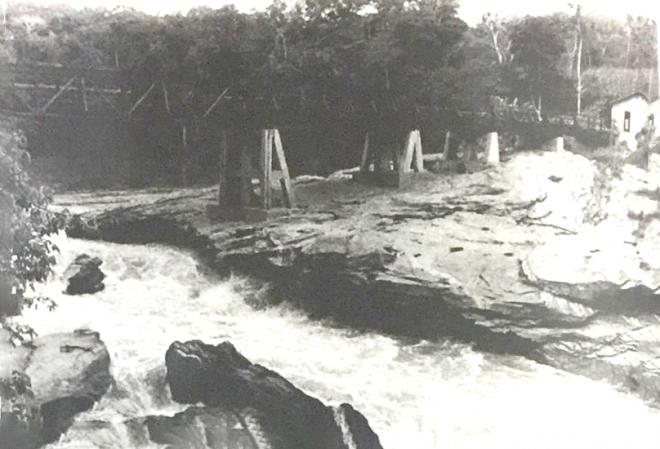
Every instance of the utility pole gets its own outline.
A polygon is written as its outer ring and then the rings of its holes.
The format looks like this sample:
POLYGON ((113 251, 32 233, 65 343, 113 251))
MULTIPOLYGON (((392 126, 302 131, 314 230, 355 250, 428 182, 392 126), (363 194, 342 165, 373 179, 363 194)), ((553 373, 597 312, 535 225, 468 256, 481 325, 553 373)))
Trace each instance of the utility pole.
POLYGON ((580 117, 581 113, 581 104, 582 82, 582 72, 581 68, 583 47, 583 35, 581 13, 581 4, 577 3, 576 8, 576 48, 577 57, 576 70, 577 83, 576 90, 576 117, 580 117))

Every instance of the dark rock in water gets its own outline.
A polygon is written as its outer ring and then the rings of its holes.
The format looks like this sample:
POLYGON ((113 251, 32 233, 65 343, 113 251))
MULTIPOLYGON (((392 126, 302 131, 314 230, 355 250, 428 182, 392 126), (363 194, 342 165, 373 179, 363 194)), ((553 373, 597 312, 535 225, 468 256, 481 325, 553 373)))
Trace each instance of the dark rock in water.
POLYGON ((18 399, 25 406, 29 416, 27 422, 20 420, 12 413, 3 413, 0 426, 0 449, 31 449, 54 441, 71 426, 75 415, 83 411, 89 410, 105 393, 113 382, 110 372, 110 356, 98 333, 87 330, 80 330, 73 333, 48 335, 35 339, 31 348, 20 347, 13 349, 0 345, 3 352, 13 352, 7 356, 3 355, 0 360, 10 363, 11 367, 4 366, 0 373, 6 379, 7 372, 19 372, 28 379, 31 393, 18 399))
MULTIPOLYGON (((304 393, 278 374, 262 366, 252 363, 244 357, 228 342, 215 346, 205 344, 199 341, 174 342, 166 353, 167 377, 173 399, 185 403, 202 403, 210 407, 204 409, 202 422, 212 415, 215 428, 245 430, 252 444, 238 447, 270 447, 274 449, 381 449, 378 438, 369 427, 366 419, 349 406, 344 405, 336 411, 304 393)), ((189 409, 175 422, 184 423, 202 412, 189 409)), ((215 430, 209 433, 220 439, 228 430, 215 430)), ((183 444, 172 446, 179 448, 197 447, 183 444)), ((225 447, 207 444, 209 448, 225 447)), ((237 434, 236 438, 244 438, 237 434)))
POLYGON ((65 272, 64 277, 69 281, 66 289, 66 293, 72 295, 97 293, 105 288, 103 281, 106 276, 99 268, 103 261, 96 257, 93 258, 85 254, 76 257, 75 261, 69 266, 65 272))
POLYGON ((349 404, 344 403, 335 409, 335 416, 337 421, 340 425, 346 438, 350 438, 349 448, 382 449, 379 438, 370 427, 366 418, 349 404))
POLYGON ((172 417, 154 416, 146 418, 145 423, 151 441, 165 445, 171 449, 195 449, 199 448, 218 449, 232 448, 241 449, 259 449, 266 446, 258 446, 255 439, 247 428, 247 424, 241 421, 240 416, 225 409, 214 407, 191 407, 186 410, 172 417))

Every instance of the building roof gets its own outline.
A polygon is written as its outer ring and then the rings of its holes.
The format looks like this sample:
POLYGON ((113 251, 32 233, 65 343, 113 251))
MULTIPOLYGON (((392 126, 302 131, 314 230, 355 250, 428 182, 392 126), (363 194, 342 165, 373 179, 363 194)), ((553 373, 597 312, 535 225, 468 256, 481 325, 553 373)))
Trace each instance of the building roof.
POLYGON ((646 102, 650 103, 650 101, 648 97, 644 94, 640 92, 636 92, 622 98, 611 101, 609 105, 612 107, 616 105, 627 101, 633 98, 639 97, 643 98, 646 102))

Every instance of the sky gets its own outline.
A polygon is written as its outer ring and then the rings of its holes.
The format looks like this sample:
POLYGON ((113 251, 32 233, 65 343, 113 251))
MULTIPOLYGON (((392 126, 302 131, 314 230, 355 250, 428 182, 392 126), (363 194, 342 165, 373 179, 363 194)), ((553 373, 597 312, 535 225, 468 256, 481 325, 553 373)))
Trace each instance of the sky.
MULTIPOLYGON (((624 20, 628 14, 645 16, 655 18, 660 17, 660 2, 656 3, 657 0, 460 0, 461 5, 460 14, 463 19, 471 25, 481 20, 482 15, 486 12, 498 13, 503 16, 528 14, 532 15, 560 11, 571 12, 569 3, 579 1, 583 6, 583 11, 588 14, 603 15, 624 20)), ((179 12, 187 12, 190 8, 203 5, 214 7, 219 7, 233 3, 241 10, 246 11, 263 9, 270 4, 272 0, 118 0, 34 0, 39 3, 64 3, 75 7, 94 6, 104 6, 110 8, 120 5, 127 5, 151 14, 167 14, 179 12)))

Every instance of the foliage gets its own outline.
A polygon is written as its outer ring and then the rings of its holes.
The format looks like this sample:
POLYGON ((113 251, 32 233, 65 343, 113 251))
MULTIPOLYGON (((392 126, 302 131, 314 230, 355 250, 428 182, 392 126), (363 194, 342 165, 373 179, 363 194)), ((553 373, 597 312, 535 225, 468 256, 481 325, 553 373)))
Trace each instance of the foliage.
POLYGON ((21 148, 25 144, 23 135, 19 132, 3 130, 0 134, 0 315, 1 323, 13 333, 12 342, 23 341, 33 332, 29 328, 11 325, 5 320, 6 316, 19 311, 22 306, 35 307, 42 303, 50 309, 56 306, 50 299, 32 295, 31 288, 35 283, 45 281, 51 272, 51 266, 56 262, 53 255, 57 248, 47 237, 58 231, 62 224, 47 208, 51 198, 47 190, 34 184, 26 170, 26 166, 30 160, 29 154, 21 148))
POLYGON ((9 402, 10 406, 9 410, 20 422, 27 422, 31 416, 30 401, 34 398, 34 394, 32 390, 31 381, 28 375, 22 372, 13 370, 10 378, 0 379, 0 397, 9 402))
MULTIPOLYGON (((455 120, 453 110, 488 110, 492 95, 541 111, 574 113, 576 101, 576 18, 570 11, 541 17, 503 18, 487 13, 481 23, 471 29, 459 18, 457 0, 304 0, 289 8, 283 0, 275 0, 265 12, 242 13, 230 6, 217 9, 198 7, 183 15, 152 17, 129 8, 76 10, 63 6, 38 7, 27 4, 11 4, 4 49, 11 61, 21 64, 57 64, 82 68, 120 68, 120 85, 132 87, 132 103, 153 85, 157 87, 133 118, 143 122, 129 124, 120 119, 80 122, 51 119, 29 137, 34 149, 46 156, 67 154, 66 168, 88 158, 89 164, 76 167, 77 172, 91 171, 123 159, 126 164, 108 172, 126 172, 132 185, 179 182, 181 167, 189 166, 192 179, 214 180, 220 128, 234 128, 238 145, 254 145, 256 127, 291 125, 292 131, 284 130, 290 164, 294 174, 304 171, 328 172, 358 162, 357 150, 366 128, 392 146, 411 125, 442 127, 455 120), (198 120, 214 99, 228 88, 230 93, 205 121, 198 120), (182 153, 182 127, 187 126, 190 154, 182 153), (165 111, 163 86, 169 86, 169 111, 165 111), (23 16, 38 16, 42 22, 25 24, 23 16), (113 134, 101 142, 103 133, 112 126, 113 134)), ((582 109, 597 115, 614 93, 646 84, 624 82, 624 78, 605 75, 617 70, 642 71, 648 81, 648 67, 655 67, 655 33, 652 21, 630 17, 625 23, 596 17, 581 17, 580 28, 584 43, 582 109), (600 88, 609 80, 625 89, 600 88)), ((90 177, 109 177, 108 173, 91 173, 90 177)))

